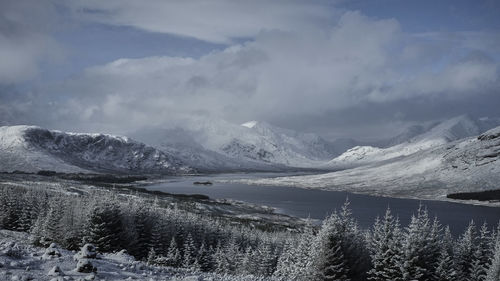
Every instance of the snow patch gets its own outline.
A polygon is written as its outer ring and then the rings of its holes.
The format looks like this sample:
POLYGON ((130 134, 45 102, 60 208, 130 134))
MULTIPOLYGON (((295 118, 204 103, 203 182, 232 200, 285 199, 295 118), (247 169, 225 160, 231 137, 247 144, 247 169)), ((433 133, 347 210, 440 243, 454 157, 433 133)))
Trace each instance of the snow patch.
POLYGON ((246 122, 242 124, 241 125, 241 126, 249 128, 253 128, 259 123, 256 121, 248 121, 250 122, 246 122))

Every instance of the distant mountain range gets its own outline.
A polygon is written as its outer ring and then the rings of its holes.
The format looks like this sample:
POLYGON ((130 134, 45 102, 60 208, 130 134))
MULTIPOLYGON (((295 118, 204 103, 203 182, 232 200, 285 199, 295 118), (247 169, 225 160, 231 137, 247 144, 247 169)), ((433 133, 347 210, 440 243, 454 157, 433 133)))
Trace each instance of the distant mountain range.
POLYGON ((314 134, 300 133, 290 130, 277 127, 264 122, 253 121, 238 125, 218 120, 201 120, 189 128, 162 129, 154 128, 144 129, 131 133, 134 138, 159 149, 176 155, 188 165, 200 170, 276 170, 290 168, 311 168, 316 167, 339 154, 333 144, 314 134))
POLYGON ((68 133, 48 130, 33 126, 0 126, 0 171, 10 171, 19 170, 32 172, 40 170, 54 170, 64 172, 88 172, 176 174, 194 172, 269 171, 277 171, 303 168, 328 170, 352 168, 401 159, 419 153, 465 138, 478 135, 491 128, 500 125, 500 119, 476 119, 466 116, 460 116, 448 120, 412 126, 395 137, 380 141, 371 145, 360 145, 356 140, 343 139, 331 142, 315 134, 298 132, 274 126, 264 122, 252 121, 239 125, 217 120, 198 120, 189 126, 165 129, 159 128, 146 128, 130 133, 131 138, 101 134, 68 133))
POLYGON ((385 141, 388 145, 373 146, 355 146, 327 163, 326 166, 338 168, 359 166, 367 164, 409 155, 448 143, 469 137, 478 135, 483 132, 496 126, 500 125, 500 119, 474 119, 466 115, 462 115, 448 120, 427 124, 411 126, 398 135, 385 141))
POLYGON ((478 122, 466 116, 460 116, 432 126, 402 143, 386 148, 379 148, 367 146, 360 146, 350 149, 326 164, 330 167, 334 167, 339 171, 307 176, 283 177, 244 181, 253 184, 281 185, 332 190, 342 190, 376 195, 409 197, 427 199, 446 199, 446 195, 454 192, 477 191, 499 188, 500 178, 500 127, 496 127, 485 132, 480 131, 497 122, 484 119, 478 122))

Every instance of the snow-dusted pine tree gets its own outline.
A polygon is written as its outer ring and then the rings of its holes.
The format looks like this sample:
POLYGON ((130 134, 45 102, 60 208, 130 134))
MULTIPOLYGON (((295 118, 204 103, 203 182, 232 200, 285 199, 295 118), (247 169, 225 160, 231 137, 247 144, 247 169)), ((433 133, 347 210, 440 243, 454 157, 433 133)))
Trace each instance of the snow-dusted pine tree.
POLYGON ((149 211, 149 208, 141 205, 137 205, 135 210, 134 219, 134 223, 137 235, 137 238, 135 248, 133 252, 134 256, 138 257, 140 259, 146 258, 149 251, 149 247, 151 244, 151 232, 153 224, 153 215, 152 217, 149 211))
POLYGON ((438 260, 437 266, 434 272, 433 280, 440 281, 454 281, 456 280, 457 272, 456 272, 452 257, 446 248, 442 248, 439 259, 438 260))
POLYGON ((258 259, 257 263, 258 271, 257 271, 259 275, 268 276, 269 276, 274 272, 276 265, 277 260, 277 256, 274 253, 270 243, 267 241, 262 241, 258 246, 256 250, 258 259))
POLYGON ((494 249, 494 254, 489 267, 487 271, 486 279, 484 280, 489 281, 500 281, 500 236, 496 238, 496 241, 494 249))
POLYGON ((313 267, 312 271, 314 280, 322 281, 323 280, 332 280, 345 281, 349 280, 348 275, 349 269, 346 263, 342 247, 342 234, 338 226, 341 224, 338 222, 339 218, 338 214, 334 214, 325 220, 315 240, 313 247, 313 267))
POLYGON ((472 220, 468 227, 457 241, 454 254, 455 258, 455 262, 457 271, 457 279, 465 281, 473 280, 472 271, 472 266, 474 262, 476 254, 476 245, 475 245, 477 238, 475 223, 472 220))
POLYGON ((167 260, 167 265, 170 266, 175 267, 180 266, 181 262, 181 255, 176 242, 175 237, 173 237, 170 242, 167 252, 166 258, 167 260))
POLYGON ((168 245, 164 242, 169 240, 165 240, 166 229, 164 225, 163 220, 156 218, 151 231, 150 248, 154 248, 156 254, 161 256, 165 255, 168 245))
MULTIPOLYGON (((283 249, 281 254, 278 260, 276 270, 273 275, 276 277, 283 279, 289 278, 293 281, 294 269, 296 262, 297 264, 296 255, 297 257, 296 250, 296 245, 292 239, 289 239, 285 241, 283 249)), ((245 262, 247 260, 244 258, 245 262)))
POLYGON ((427 270, 434 267, 434 261, 428 260, 431 251, 432 251, 431 247, 439 249, 438 245, 429 244, 430 239, 429 238, 431 230, 430 222, 428 216, 427 211, 420 206, 417 212, 417 215, 412 216, 410 224, 407 228, 403 242, 403 252, 401 268, 402 277, 404 281, 423 280, 429 280, 432 273, 427 270))
POLYGON ((389 208, 388 208, 383 218, 377 218, 373 227, 373 229, 368 237, 369 247, 371 253, 372 267, 369 271, 369 280, 378 281, 395 280, 393 281, 401 280, 402 276, 401 277, 400 267, 402 258, 401 247, 402 231, 401 231, 398 219, 393 216, 389 208))
POLYGON ((99 251, 104 252, 111 252, 115 250, 120 250, 121 247, 120 234, 122 230, 121 215, 120 210, 116 205, 110 204, 108 205, 95 205, 93 210, 89 218, 87 226, 87 234, 84 238, 84 243, 91 243, 96 246, 99 251))
POLYGON ((183 247, 182 252, 183 250, 183 259, 182 266, 185 268, 192 268, 196 260, 196 254, 197 256, 196 250, 196 246, 194 241, 190 233, 189 233, 184 241, 183 247))

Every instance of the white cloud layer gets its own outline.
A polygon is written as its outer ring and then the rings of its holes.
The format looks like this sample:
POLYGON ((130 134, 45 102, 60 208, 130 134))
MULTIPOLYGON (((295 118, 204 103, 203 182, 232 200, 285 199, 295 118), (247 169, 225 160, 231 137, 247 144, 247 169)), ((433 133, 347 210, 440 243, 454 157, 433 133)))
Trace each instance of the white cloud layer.
POLYGON ((53 2, 49 0, 23 0, 21 1, 0 1, 0 84, 16 83, 25 81, 31 79, 37 75, 39 70, 39 64, 43 61, 59 57, 60 48, 50 34, 54 20, 57 16, 53 2))
POLYGON ((131 59, 125 58, 87 68, 82 73, 63 81, 43 85, 17 99, 10 89, 0 88, 0 122, 24 122, 71 130, 126 132, 140 127, 178 125, 181 120, 196 118, 220 118, 237 123, 248 120, 282 120, 289 128, 314 126, 313 121, 321 119, 323 128, 329 126, 328 116, 363 120, 365 128, 371 124, 370 116, 381 116, 380 111, 388 111, 385 105, 392 105, 394 119, 404 118, 414 105, 424 109, 430 100, 436 111, 446 112, 448 101, 480 101, 477 107, 488 102, 488 98, 499 89, 500 32, 469 31, 465 32, 412 34, 405 32, 396 19, 374 19, 355 11, 341 11, 329 5, 327 1, 265 0, 250 1, 230 0, 206 1, 201 0, 187 1, 78 0, 61 2, 50 0, 24 0, 0 2, 0 85, 25 81, 36 76, 40 62, 54 55, 58 47, 50 35, 60 10, 79 16, 83 24, 94 23, 116 26, 128 26, 142 31, 174 34, 227 45, 223 50, 215 50, 198 58, 158 56, 131 59))
POLYGON ((474 36, 466 36, 461 40, 456 39, 452 44, 444 44, 402 32, 396 20, 379 20, 368 18, 357 12, 346 12, 340 18, 337 24, 325 31, 314 32, 262 31, 253 40, 241 45, 235 44, 221 51, 215 51, 200 58, 152 57, 137 59, 120 59, 104 65, 88 68, 82 76, 55 86, 50 91, 67 93, 67 103, 59 113, 64 116, 68 114, 89 126, 106 126, 117 131, 153 125, 166 126, 175 120, 198 116, 209 116, 237 122, 252 119, 271 119, 291 115, 323 114, 330 111, 344 110, 362 103, 382 103, 413 99, 421 97, 460 99, 480 96, 498 88, 499 83, 498 62, 488 57, 480 48, 472 49, 470 45, 482 46, 481 41, 474 42, 474 36))

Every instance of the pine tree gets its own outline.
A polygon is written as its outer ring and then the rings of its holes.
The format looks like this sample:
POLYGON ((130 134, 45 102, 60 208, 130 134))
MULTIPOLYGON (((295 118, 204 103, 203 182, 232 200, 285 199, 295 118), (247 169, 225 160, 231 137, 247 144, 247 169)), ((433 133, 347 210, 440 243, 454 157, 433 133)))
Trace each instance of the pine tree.
POLYGON ((264 241, 259 244, 257 248, 257 252, 259 257, 258 265, 258 269, 259 275, 268 276, 270 276, 274 271, 276 266, 277 258, 274 254, 271 245, 266 241, 264 241))
POLYGON ((46 240, 44 236, 44 231, 43 226, 45 222, 46 218, 45 219, 45 214, 41 213, 38 217, 31 229, 30 231, 31 237, 31 242, 36 246, 44 246, 44 241, 46 240))
POLYGON ((344 256, 342 252, 341 245, 340 241, 335 238, 336 237, 331 236, 327 247, 330 249, 325 257, 327 262, 325 264, 323 271, 321 280, 328 281, 339 281, 341 280, 346 281, 351 280, 347 276, 348 269, 346 264, 344 261, 344 256))
POLYGON ((457 279, 465 281, 473 280, 472 271, 472 267, 474 260, 476 249, 475 243, 477 238, 475 223, 471 221, 471 222, 465 231, 457 242, 455 249, 455 256, 457 272, 457 279))
MULTIPOLYGON (((238 269, 238 273, 242 275, 254 274, 255 272, 255 266, 253 262, 254 257, 254 253, 252 248, 250 247, 251 246, 247 247, 242 257, 240 265, 238 269)), ((281 272, 275 275, 277 278, 283 277, 286 275, 282 275, 281 272)))
POLYGON ((426 242, 426 238, 429 228, 429 221, 426 212, 420 207, 416 216, 412 216, 410 224, 407 229, 403 246, 403 260, 401 268, 403 280, 407 281, 416 280, 426 280, 424 276, 427 274, 426 267, 426 253, 427 247, 426 242))
POLYGON ((486 277, 487 271, 490 265, 492 254, 492 247, 491 249, 492 241, 492 236, 491 236, 486 223, 483 223, 479 231, 479 235, 477 239, 477 243, 476 250, 474 253, 474 260, 472 266, 472 279, 479 281, 484 281, 486 277))
POLYGON ((350 280, 347 274, 349 270, 347 266, 342 248, 342 236, 337 227, 339 225, 336 221, 340 218, 335 214, 325 220, 316 238, 314 246, 314 250, 316 253, 314 257, 314 280, 332 280, 345 281, 350 280))
POLYGON ((445 249, 451 257, 452 253, 453 255, 455 242, 451 233, 449 226, 447 226, 444 228, 444 232, 441 239, 441 249, 445 249))
POLYGON ((308 221, 305 228, 303 233, 299 236, 299 240, 298 245, 294 253, 295 257, 295 261, 294 265, 291 270, 291 274, 290 278, 293 280, 304 281, 310 280, 313 273, 313 258, 312 247, 315 239, 314 238, 313 228, 311 223, 312 222, 308 221))
POLYGON ((190 233, 189 233, 184 242, 183 247, 183 261, 182 266, 185 268, 192 268, 193 264, 195 263, 196 257, 196 248, 195 243, 190 233))
POLYGON ((176 267, 180 266, 181 262, 181 255, 176 242, 175 238, 174 236, 171 240, 169 247, 167 251, 167 257, 166 255, 167 261, 167 265, 169 266, 176 267))
MULTIPOLYGON (((223 248, 219 242, 213 256, 214 261, 215 265, 216 271, 220 273, 234 274, 241 265, 242 254, 239 250, 239 246, 235 237, 231 236, 223 248)), ((256 264, 257 268, 259 265, 259 261, 256 264)), ((256 269, 255 271, 257 272, 260 270, 256 269)))
POLYGON ((213 258, 215 266, 214 270, 215 270, 216 273, 222 274, 226 273, 230 273, 230 266, 228 263, 227 257, 225 252, 220 243, 220 241, 217 245, 213 254, 213 258))
POLYGON ((149 265, 153 265, 156 264, 156 261, 158 257, 154 248, 155 247, 151 247, 149 253, 148 251, 147 262, 149 265))
POLYGON ((210 249, 208 249, 205 245, 207 244, 203 243, 202 244, 198 250, 198 251, 196 258, 197 262, 198 260, 200 270, 206 272, 210 271, 212 268, 212 264, 211 260, 210 249))
MULTIPOLYGON (((435 218, 427 234, 425 241, 426 248, 424 252, 424 263, 425 273, 423 279, 427 281, 434 281, 435 271, 440 261, 444 244, 449 242, 444 242, 444 239, 448 239, 448 237, 443 237, 443 235, 447 235, 449 234, 443 233, 443 229, 438 220, 435 218)), ((448 249, 445 250, 448 251, 448 249)))
POLYGON ((24 202, 21 203, 23 207, 22 207, 17 226, 16 230, 24 232, 25 231, 29 231, 33 224, 36 219, 36 215, 35 217, 33 212, 35 205, 33 198, 29 198, 27 193, 23 199, 24 202))
POLYGON ((400 264, 402 259, 401 246, 401 239, 402 233, 400 229, 399 222, 391 213, 390 209, 388 208, 382 220, 377 218, 370 235, 368 239, 372 262, 372 269, 369 270, 369 280, 378 281, 395 280, 393 281, 401 280, 400 264))
POLYGON ((49 241, 60 241, 62 237, 62 234, 60 230, 62 228, 61 221, 63 214, 60 209, 62 203, 60 197, 55 197, 57 198, 52 199, 49 204, 49 208, 47 212, 43 226, 43 236, 49 241))
POLYGON ((120 249, 120 234, 122 230, 122 226, 120 218, 121 216, 119 208, 113 205, 105 206, 100 206, 96 205, 93 210, 89 218, 88 224, 87 234, 84 239, 86 243, 93 243, 100 252, 110 252, 120 249))
POLYGON ((487 274, 485 280, 488 281, 500 281, 500 236, 496 237, 496 241, 494 249, 494 254, 489 267, 487 271, 487 274))
POLYGON ((482 261, 480 248, 478 247, 474 253, 473 260, 473 261, 470 267, 470 275, 469 280, 478 281, 484 281, 486 277, 488 264, 484 264, 482 261))
MULTIPOLYGON (((273 275, 276 277, 284 279, 289 278, 293 280, 294 270, 295 264, 297 263, 296 256, 296 246, 291 239, 286 240, 281 254, 278 259, 276 270, 273 275)), ((242 263, 247 264, 248 249, 247 251, 244 260, 242 263)))
POLYGON ((442 248, 438 261, 436 269, 435 268, 433 279, 437 281, 455 281, 457 275, 452 258, 446 248, 442 248))
POLYGON ((150 248, 151 242, 151 234, 152 226, 151 217, 149 213, 149 209, 142 205, 138 205, 140 206, 135 206, 134 215, 134 221, 135 231, 137 234, 137 239, 136 239, 133 251, 132 250, 133 255, 139 259, 143 259, 146 258, 150 248))
POLYGON ((163 221, 158 219, 154 224, 152 229, 151 231, 150 248, 154 248, 157 255, 164 255, 167 249, 167 245, 165 245, 164 241, 165 241, 164 237, 165 229, 163 222, 163 221))
POLYGON ((20 218, 22 212, 22 208, 21 204, 18 200, 18 195, 15 194, 15 189, 14 191, 10 190, 10 192, 6 192, 3 197, 3 201, 0 210, 2 221, 0 221, 0 226, 6 229, 11 230, 15 230, 19 228, 20 218))

